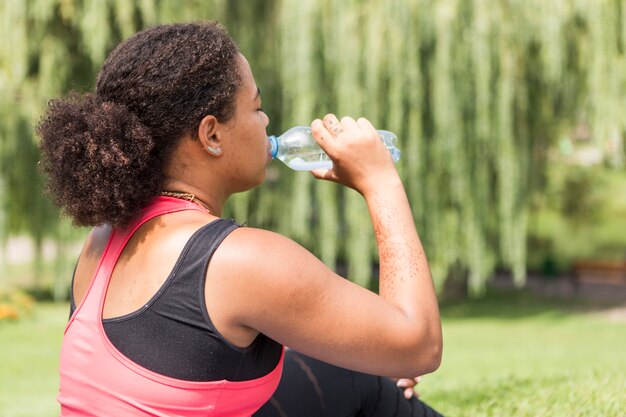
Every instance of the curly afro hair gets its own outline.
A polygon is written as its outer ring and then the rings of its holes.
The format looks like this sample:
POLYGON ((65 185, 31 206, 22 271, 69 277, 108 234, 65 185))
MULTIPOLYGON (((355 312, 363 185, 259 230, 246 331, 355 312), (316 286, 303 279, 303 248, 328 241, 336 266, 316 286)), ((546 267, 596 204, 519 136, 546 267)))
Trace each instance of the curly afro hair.
POLYGON ((163 182, 163 168, 179 140, 186 135, 195 136, 201 119, 210 113, 225 123, 234 115, 235 97, 241 83, 237 60, 238 48, 224 28, 216 22, 157 26, 138 33, 119 45, 107 58, 98 76, 95 93, 81 95, 73 93, 66 97, 52 100, 38 127, 42 157, 40 166, 48 178, 47 191, 56 205, 78 225, 89 226, 109 224, 115 227, 125 227, 159 192, 163 182))

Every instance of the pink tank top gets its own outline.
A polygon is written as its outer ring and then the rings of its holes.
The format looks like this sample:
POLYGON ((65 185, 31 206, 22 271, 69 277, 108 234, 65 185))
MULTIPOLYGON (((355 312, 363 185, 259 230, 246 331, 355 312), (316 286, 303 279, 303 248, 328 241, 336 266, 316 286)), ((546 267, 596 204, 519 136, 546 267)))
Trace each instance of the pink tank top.
POLYGON ((159 215, 185 210, 203 210, 193 203, 169 197, 158 197, 144 212, 140 219, 126 229, 113 231, 88 290, 66 327, 60 358, 60 388, 58 397, 62 417, 79 416, 169 416, 213 416, 248 417, 264 404, 274 392, 281 377, 284 353, 274 370, 262 377, 247 381, 235 382, 224 380, 205 382, 186 381, 165 376, 142 367, 122 355, 107 338, 102 323, 102 315, 105 297, 113 269, 124 247, 134 232, 147 221, 159 215))

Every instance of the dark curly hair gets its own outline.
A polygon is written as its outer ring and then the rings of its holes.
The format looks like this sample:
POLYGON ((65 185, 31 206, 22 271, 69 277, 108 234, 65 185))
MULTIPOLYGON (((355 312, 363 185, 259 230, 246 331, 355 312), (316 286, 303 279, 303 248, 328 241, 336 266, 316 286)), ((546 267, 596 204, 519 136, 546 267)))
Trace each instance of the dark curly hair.
POLYGON ((118 227, 127 225, 160 191, 164 177, 163 168, 179 140, 187 133, 195 137, 201 119, 210 113, 223 123, 233 116, 235 109, 235 96, 241 84, 237 61, 238 48, 224 28, 216 22, 157 26, 138 33, 116 47, 104 63, 97 79, 95 93, 81 95, 73 93, 66 97, 52 100, 38 127, 42 157, 40 167, 48 178, 47 191, 56 205, 78 225, 89 226, 108 224, 118 227))

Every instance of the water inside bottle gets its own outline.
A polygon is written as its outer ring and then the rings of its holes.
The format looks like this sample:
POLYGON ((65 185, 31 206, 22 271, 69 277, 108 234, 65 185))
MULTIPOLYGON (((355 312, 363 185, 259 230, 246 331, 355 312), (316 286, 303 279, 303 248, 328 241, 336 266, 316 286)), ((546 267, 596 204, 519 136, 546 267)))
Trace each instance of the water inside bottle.
POLYGON ((333 165, 331 160, 304 161, 304 159, 296 157, 294 158, 287 164, 291 169, 299 171, 308 171, 316 169, 331 169, 333 165))

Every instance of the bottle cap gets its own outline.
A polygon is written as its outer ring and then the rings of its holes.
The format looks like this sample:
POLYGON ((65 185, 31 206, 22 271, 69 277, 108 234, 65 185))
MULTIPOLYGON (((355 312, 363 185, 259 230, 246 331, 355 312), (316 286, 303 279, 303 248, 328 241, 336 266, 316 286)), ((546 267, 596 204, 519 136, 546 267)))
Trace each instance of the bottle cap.
POLYGON ((272 135, 267 137, 270 143, 270 154, 273 160, 277 157, 278 147, 277 137, 272 135))

